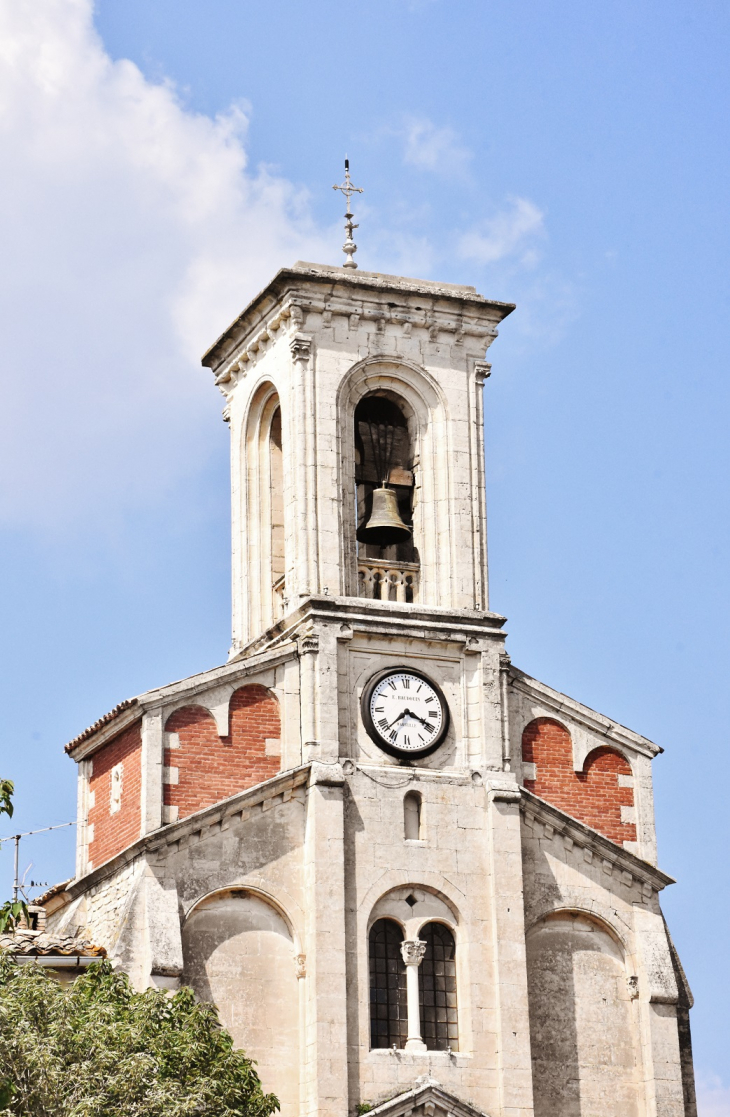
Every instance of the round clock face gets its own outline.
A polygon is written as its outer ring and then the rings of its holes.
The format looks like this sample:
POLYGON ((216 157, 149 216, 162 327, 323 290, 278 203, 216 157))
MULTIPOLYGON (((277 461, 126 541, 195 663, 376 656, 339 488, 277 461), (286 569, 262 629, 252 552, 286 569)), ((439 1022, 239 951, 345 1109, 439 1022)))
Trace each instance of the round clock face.
POLYGON ((419 672, 409 668, 396 668, 378 673, 368 683, 362 695, 362 714, 365 727, 370 737, 385 751, 400 757, 423 757, 436 749, 444 739, 449 726, 449 710, 443 694, 437 685, 419 672))

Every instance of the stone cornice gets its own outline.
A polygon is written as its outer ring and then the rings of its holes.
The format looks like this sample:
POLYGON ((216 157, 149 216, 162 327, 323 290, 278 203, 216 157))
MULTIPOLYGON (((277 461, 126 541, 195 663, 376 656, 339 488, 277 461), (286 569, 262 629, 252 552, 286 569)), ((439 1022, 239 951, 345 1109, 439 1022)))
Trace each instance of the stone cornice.
POLYGON ((254 672, 275 666, 297 656, 296 645, 282 641, 276 648, 251 655, 244 661, 237 659, 221 666, 146 692, 121 704, 77 737, 66 746, 67 753, 77 762, 89 757, 103 745, 139 720, 146 713, 159 709, 163 710, 173 703, 178 704, 181 698, 193 698, 217 685, 225 684, 234 685, 254 672))
POLYGON ((522 801, 519 809, 528 819, 536 820, 556 834, 568 839, 573 845, 591 850, 595 857, 627 874, 652 890, 658 892, 668 885, 675 883, 675 879, 594 830, 538 797, 523 787, 520 791, 522 801))
POLYGON ((250 360, 249 350, 255 353, 297 306, 328 314, 357 315, 363 319, 381 320, 384 314, 391 321, 420 325, 435 335, 438 330, 453 332, 457 340, 467 334, 486 338, 494 335, 494 325, 514 310, 514 305, 486 299, 471 287, 358 271, 354 273, 343 268, 300 262, 289 268, 282 268, 202 357, 202 364, 212 369, 220 383, 227 375, 226 365, 236 353, 239 359, 250 360), (427 305, 416 307, 410 305, 414 296, 427 305))
POLYGON ((465 650, 476 652, 482 650, 479 641, 495 637, 502 641, 505 635, 501 630, 506 618, 498 614, 473 610, 452 610, 415 604, 384 602, 366 598, 311 595, 280 621, 235 654, 231 662, 242 662, 250 656, 266 649, 275 650, 284 641, 291 642, 303 635, 301 629, 317 623, 340 623, 342 639, 350 639, 356 633, 384 633, 452 642, 465 645, 465 650))
POLYGON ((65 890, 66 903, 72 901, 98 885, 141 856, 157 851, 167 845, 183 841, 198 833, 203 840, 206 830, 223 824, 235 815, 281 796, 297 787, 306 785, 309 781, 311 764, 306 764, 279 774, 250 788, 176 822, 167 824, 140 838, 115 856, 81 877, 70 882, 65 890))
POLYGON ((510 683, 517 690, 540 702, 558 714, 562 714, 583 725, 588 729, 623 747, 637 751, 652 758, 664 750, 657 744, 584 705, 566 695, 531 677, 512 665, 510 669, 510 683))

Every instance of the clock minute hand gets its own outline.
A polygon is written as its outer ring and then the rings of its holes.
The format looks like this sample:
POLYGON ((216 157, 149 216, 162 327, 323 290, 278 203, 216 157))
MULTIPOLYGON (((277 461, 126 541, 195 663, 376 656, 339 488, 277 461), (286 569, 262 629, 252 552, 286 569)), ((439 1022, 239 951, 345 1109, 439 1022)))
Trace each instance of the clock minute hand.
POLYGON ((410 716, 418 720, 425 726, 429 724, 426 720, 421 717, 414 712, 410 711, 405 711, 410 716))

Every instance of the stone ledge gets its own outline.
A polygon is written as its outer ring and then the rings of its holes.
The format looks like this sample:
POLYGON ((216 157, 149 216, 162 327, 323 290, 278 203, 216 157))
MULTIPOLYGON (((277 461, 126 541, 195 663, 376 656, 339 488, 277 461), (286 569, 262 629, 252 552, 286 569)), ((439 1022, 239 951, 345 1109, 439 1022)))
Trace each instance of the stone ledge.
POLYGON ((227 829, 231 817, 278 798, 284 803, 292 798, 291 791, 308 783, 311 765, 307 764, 279 774, 263 782, 176 822, 171 822, 137 840, 112 858, 91 870, 83 876, 70 882, 63 893, 67 903, 88 891, 147 853, 155 853, 165 845, 192 840, 202 840, 209 829, 213 828, 217 831, 227 829))
POLYGON ((615 868, 630 875, 644 887, 656 892, 675 882, 674 878, 605 837, 585 824, 561 811, 524 788, 520 788, 522 802, 520 808, 527 820, 533 819, 545 826, 545 835, 549 840, 556 835, 569 839, 571 849, 575 846, 582 848, 587 860, 603 863, 605 871, 612 874, 615 868))
POLYGON ((221 684, 234 685, 256 671, 273 667, 296 657, 297 651, 295 646, 285 646, 281 643, 275 648, 250 655, 244 662, 237 658, 226 664, 146 692, 121 704, 86 730, 66 746, 66 752, 77 762, 89 757, 103 745, 142 718, 146 714, 159 708, 163 709, 173 703, 178 704, 181 698, 190 699, 202 694, 221 684))
POLYGON ((513 304, 490 300, 480 295, 471 287, 393 276, 388 274, 349 270, 344 268, 299 261, 292 267, 280 269, 266 287, 257 295, 205 353, 201 363, 218 375, 223 365, 233 357, 237 350, 251 339, 258 345, 278 324, 268 323, 272 315, 281 317, 288 304, 294 302, 298 305, 306 298, 306 291, 324 290, 329 297, 327 305, 333 300, 337 286, 346 292, 348 315, 353 313, 352 294, 358 290, 372 297, 394 294, 404 299, 418 295, 432 304, 427 309, 433 313, 433 301, 438 300, 450 305, 461 304, 462 310, 489 320, 493 324, 502 320, 515 309, 513 304))
POLYGON ((651 758, 664 751, 659 745, 562 693, 535 679, 516 667, 510 666, 510 682, 515 689, 539 701, 557 713, 569 717, 590 730, 619 745, 639 752, 651 758))

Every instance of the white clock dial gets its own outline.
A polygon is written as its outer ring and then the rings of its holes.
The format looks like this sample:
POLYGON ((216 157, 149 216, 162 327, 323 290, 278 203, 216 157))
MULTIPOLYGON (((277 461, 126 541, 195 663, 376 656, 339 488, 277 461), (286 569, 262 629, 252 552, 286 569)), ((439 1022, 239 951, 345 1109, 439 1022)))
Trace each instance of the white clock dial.
POLYGON ((434 686, 421 676, 404 670, 387 673, 377 681, 369 696, 368 705, 369 719, 376 737, 390 750, 405 754, 421 753, 429 750, 441 739, 445 727, 446 709, 443 698, 434 686))

